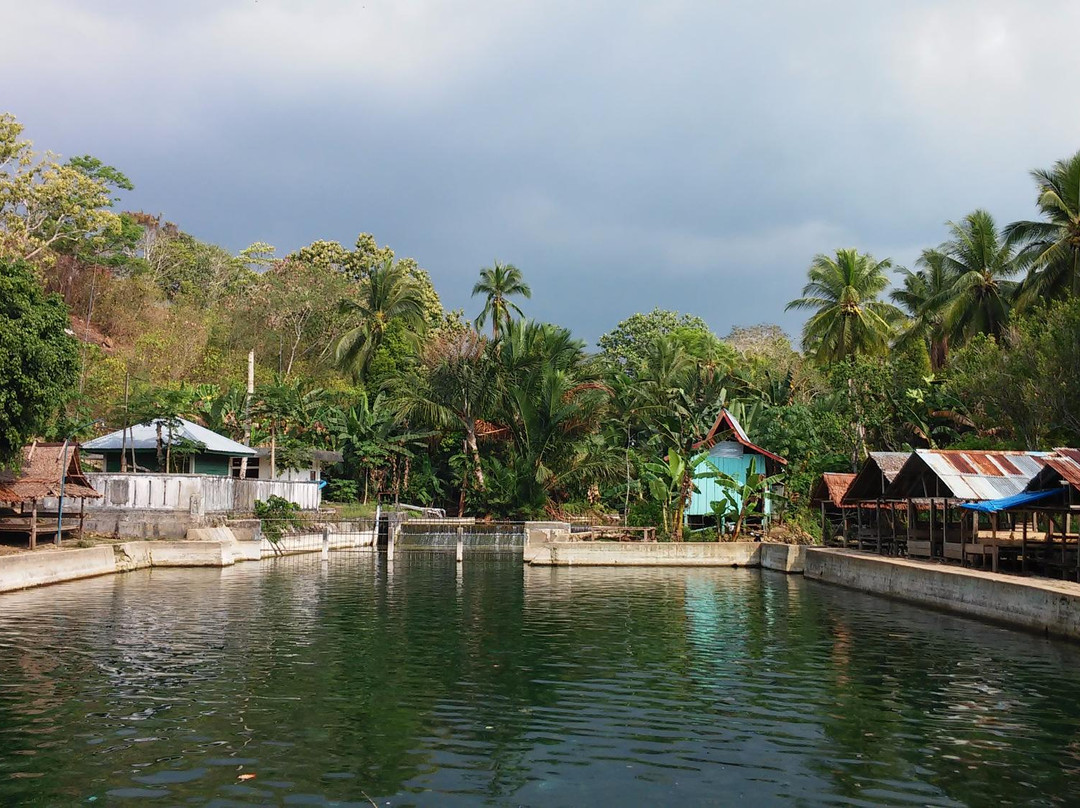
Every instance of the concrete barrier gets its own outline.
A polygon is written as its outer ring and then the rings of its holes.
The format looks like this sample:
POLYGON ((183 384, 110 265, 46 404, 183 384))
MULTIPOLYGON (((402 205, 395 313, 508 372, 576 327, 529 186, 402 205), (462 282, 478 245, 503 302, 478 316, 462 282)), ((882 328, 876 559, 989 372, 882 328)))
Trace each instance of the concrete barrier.
POLYGON ((1080 583, 1028 578, 905 559, 883 557, 854 551, 825 548, 808 548, 805 557, 805 574, 808 578, 993 621, 1011 624, 1057 636, 1080 639, 1080 583))
POLYGON ((0 557, 0 592, 4 592, 112 573, 116 571, 113 548, 109 545, 92 548, 50 551, 46 550, 0 557))
POLYGON ((805 554, 807 547, 800 545, 761 543, 759 547, 760 566, 765 569, 779 571, 791 574, 804 573, 805 554))
POLYGON ((530 563, 539 566, 675 566, 749 567, 760 565, 759 544, 747 542, 729 543, 686 543, 664 542, 653 543, 623 542, 554 542, 546 545, 546 553, 540 548, 535 549, 530 563))

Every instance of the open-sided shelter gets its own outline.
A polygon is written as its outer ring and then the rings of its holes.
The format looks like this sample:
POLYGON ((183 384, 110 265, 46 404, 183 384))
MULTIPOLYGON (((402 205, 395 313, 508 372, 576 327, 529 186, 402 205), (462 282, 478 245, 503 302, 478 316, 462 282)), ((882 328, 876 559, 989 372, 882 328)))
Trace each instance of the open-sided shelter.
POLYGON ((908 554, 914 556, 949 558, 964 561, 969 554, 982 552, 981 546, 965 547, 979 538, 980 525, 977 517, 960 508, 961 504, 1001 499, 1020 494, 1043 467, 1047 452, 1006 451, 943 450, 919 449, 912 453, 884 494, 885 499, 902 500, 908 504, 908 554), (925 501, 926 507, 915 509, 916 501, 925 501))
POLYGON ((817 507, 820 512, 823 542, 830 543, 833 536, 847 537, 847 516, 854 511, 854 505, 844 503, 844 497, 849 487, 856 477, 855 473, 841 473, 825 472, 816 483, 810 494, 811 507, 817 507))
POLYGON ((82 472, 78 445, 70 443, 35 443, 24 448, 20 473, 0 472, 0 505, 8 506, 7 512, 0 515, 0 532, 29 535, 29 548, 35 548, 39 533, 52 534, 58 544, 63 531, 82 530, 86 499, 102 497, 82 472), (40 513, 39 508, 45 500, 55 500, 62 511, 64 500, 79 500, 79 521, 67 520, 59 525, 59 516, 40 513))
POLYGON ((843 497, 843 504, 854 509, 854 527, 845 524, 845 545, 853 544, 861 549, 890 550, 895 552, 902 533, 896 502, 885 497, 885 492, 910 456, 910 452, 897 452, 875 451, 869 453, 843 497))

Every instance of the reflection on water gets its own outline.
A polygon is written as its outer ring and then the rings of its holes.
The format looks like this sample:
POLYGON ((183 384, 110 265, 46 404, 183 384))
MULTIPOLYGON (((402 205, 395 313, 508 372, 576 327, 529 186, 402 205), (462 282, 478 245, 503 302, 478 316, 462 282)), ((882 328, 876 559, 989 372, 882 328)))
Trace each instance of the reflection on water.
POLYGON ((290 557, 223 570, 151 570, 0 597, 0 804, 299 805, 514 805, 919 804, 1078 804, 1080 800, 1080 648, 775 574, 749 570, 523 569, 518 558, 476 557, 459 566, 448 554, 408 554, 389 567, 371 555, 340 553, 326 566, 315 557, 290 557))

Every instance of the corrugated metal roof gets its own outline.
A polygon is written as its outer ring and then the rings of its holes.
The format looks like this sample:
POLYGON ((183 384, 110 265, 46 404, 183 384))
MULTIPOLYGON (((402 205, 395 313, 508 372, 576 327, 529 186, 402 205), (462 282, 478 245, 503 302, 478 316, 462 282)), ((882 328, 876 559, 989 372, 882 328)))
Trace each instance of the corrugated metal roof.
POLYGON ((709 432, 704 439, 695 444, 695 449, 710 448, 716 443, 716 437, 718 433, 722 434, 729 431, 733 434, 734 439, 745 447, 757 453, 774 460, 784 466, 788 462, 783 458, 753 443, 739 422, 726 408, 722 408, 717 418, 709 432), (721 429, 726 423, 726 429, 721 429))
POLYGON ((1080 449, 1064 448, 1057 448, 1051 456, 1045 458, 1044 463, 1059 474, 1061 478, 1076 488, 1080 488, 1080 449))
POLYGON ((1029 481, 1026 490, 1034 491, 1045 489, 1049 487, 1059 487, 1062 481, 1080 491, 1080 449, 1068 448, 1055 448, 1053 453, 1042 459, 1044 466, 1038 475, 1029 481))
POLYGON ((976 501, 1000 499, 1020 493, 1042 468, 1048 452, 1019 452, 918 449, 909 459, 888 492, 898 498, 912 496, 946 496, 950 498, 976 501), (921 483, 929 481, 923 473, 923 468, 941 484, 921 490, 921 483))
MULTIPOLYGON (((256 455, 255 450, 185 419, 179 419, 179 426, 174 426, 172 433, 172 444, 188 441, 203 444, 207 453, 241 457, 245 456, 252 457, 256 455)), ((89 452, 119 451, 123 448, 132 449, 157 450, 157 424, 160 420, 143 424, 136 424, 128 429, 125 443, 123 430, 116 431, 87 442, 83 444, 83 449, 89 452)), ((168 428, 163 426, 162 431, 162 441, 169 443, 168 428)))

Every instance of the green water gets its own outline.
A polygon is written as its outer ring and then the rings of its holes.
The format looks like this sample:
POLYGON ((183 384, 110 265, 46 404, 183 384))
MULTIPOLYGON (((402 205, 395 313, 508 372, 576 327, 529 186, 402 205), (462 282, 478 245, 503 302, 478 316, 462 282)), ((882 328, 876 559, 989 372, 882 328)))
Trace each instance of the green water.
POLYGON ((460 571, 450 555, 409 554, 388 570, 369 555, 340 553, 324 566, 317 557, 286 558, 221 570, 153 570, 0 596, 0 805, 500 805, 567 806, 1080 804, 1080 648, 781 575, 750 570, 523 569, 519 559, 468 558, 460 571))

